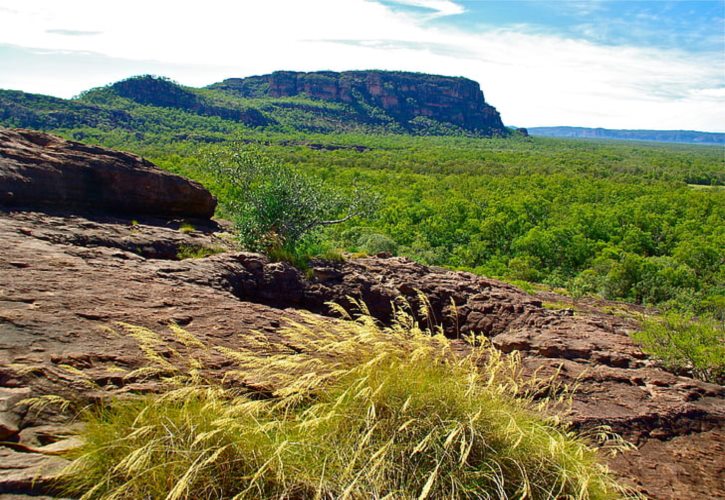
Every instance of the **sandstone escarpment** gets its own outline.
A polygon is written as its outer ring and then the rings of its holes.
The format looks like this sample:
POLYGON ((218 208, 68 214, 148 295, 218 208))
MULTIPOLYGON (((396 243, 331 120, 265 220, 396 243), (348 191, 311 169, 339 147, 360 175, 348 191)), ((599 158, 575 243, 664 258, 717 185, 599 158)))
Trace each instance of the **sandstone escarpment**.
POLYGON ((380 108, 401 124, 408 125, 417 118, 425 118, 452 124, 466 130, 488 135, 506 135, 507 131, 496 109, 485 102, 484 96, 478 83, 462 77, 450 77, 401 72, 371 71, 327 72, 315 72, 307 73, 280 71, 268 75, 243 78, 232 78, 210 86, 210 88, 224 90, 243 97, 289 97, 305 95, 311 98, 360 106, 370 105, 380 108))
MULTIPOLYGON (((176 218, 79 212, 65 213, 56 206, 52 214, 27 199, 22 210, 0 203, 0 237, 5 244, 0 257, 0 442, 0 494, 53 494, 52 478, 66 461, 57 452, 72 445, 74 411, 92 402, 164 390, 162 375, 141 375, 137 370, 148 365, 138 340, 117 325, 126 322, 156 331, 167 343, 158 351, 171 362, 200 354, 174 337, 170 324, 181 325, 211 348, 204 352, 211 375, 222 375, 230 364, 214 347, 240 348, 258 331, 273 345, 280 342, 279 329, 290 321, 334 321, 325 301, 345 303, 347 295, 364 300, 379 319, 388 321, 391 301, 402 295, 415 307, 419 290, 430 299, 433 321, 444 326, 449 337, 479 331, 505 352, 520 351, 526 373, 559 374, 559 382, 575 387, 571 409, 563 416, 579 429, 587 431, 606 424, 636 445, 636 449, 610 460, 616 473, 652 498, 684 499, 722 496, 725 471, 721 459, 725 444, 725 389, 667 372, 642 352, 627 335, 638 326, 634 320, 584 307, 556 309, 510 285, 470 274, 419 265, 403 258, 370 257, 337 263, 316 262, 307 274, 258 254, 238 252, 229 247, 218 225, 210 221, 195 223, 195 230, 180 232, 176 218), (61 412, 58 407, 31 408, 27 398, 55 395, 72 402, 71 411, 61 412), (228 249, 207 258, 182 259, 184 247, 228 249), (452 302, 459 313, 452 317, 452 302)), ((140 185, 128 184, 129 195, 139 195, 140 185)), ((0 158, 0 188, 4 189, 3 164, 0 158)))

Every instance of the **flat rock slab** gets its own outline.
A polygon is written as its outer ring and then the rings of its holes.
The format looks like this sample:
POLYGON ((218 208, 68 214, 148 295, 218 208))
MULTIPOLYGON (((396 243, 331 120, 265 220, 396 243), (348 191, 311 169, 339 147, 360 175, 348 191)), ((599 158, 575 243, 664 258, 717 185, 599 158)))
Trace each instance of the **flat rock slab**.
MULTIPOLYGON (((347 295, 363 298, 381 320, 389 311, 390 301, 401 295, 414 304, 419 290, 430 298, 432 312, 450 336, 481 330, 504 352, 521 351, 527 372, 558 373, 562 383, 578 383, 568 420, 583 430, 606 424, 636 444, 638 449, 610 462, 615 471, 653 498, 715 498, 725 495, 722 478, 723 424, 725 417, 725 393, 722 387, 671 374, 646 357, 628 336, 636 326, 631 320, 590 310, 549 310, 537 299, 509 285, 468 274, 426 267, 398 258, 364 258, 335 264, 316 262, 310 279, 284 263, 272 263, 261 255, 230 252, 199 259, 176 260, 176 250, 182 245, 210 246, 222 244, 210 229, 186 233, 166 220, 130 220, 21 211, 0 211, 0 237, 5 249, 0 255, 0 387, 12 394, 21 391, 30 398, 53 394, 83 404, 104 398, 164 390, 160 380, 127 378, 130 373, 149 364, 136 339, 117 324, 121 322, 150 328, 165 341, 160 353, 171 361, 195 354, 168 329, 171 322, 181 325, 208 346, 239 348, 254 331, 267 335, 272 343, 279 339, 278 331, 288 320, 305 321, 301 311, 313 311, 318 321, 326 321, 326 301, 344 302, 347 295), (458 321, 449 318, 451 300, 457 305, 458 321)), ((31 411, 11 407, 15 420, 14 440, 31 450, 25 453, 3 447, 6 459, 22 462, 6 469, 7 483, 21 485, 38 468, 52 472, 58 461, 43 462, 43 450, 68 436, 61 430, 69 419, 56 409, 31 411)), ((221 374, 230 366, 228 359, 213 356, 207 361, 221 374)))
POLYGON ((32 494, 38 492, 53 491, 58 476, 62 469, 68 465, 68 461, 60 457, 38 453, 17 452, 5 447, 0 447, 0 493, 13 493, 32 494))

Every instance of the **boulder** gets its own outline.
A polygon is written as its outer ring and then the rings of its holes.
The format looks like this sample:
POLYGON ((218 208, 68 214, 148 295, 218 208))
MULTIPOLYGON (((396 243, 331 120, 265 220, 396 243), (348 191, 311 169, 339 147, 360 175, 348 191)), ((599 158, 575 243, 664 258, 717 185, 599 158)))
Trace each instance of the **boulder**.
POLYGON ((140 214, 193 218, 210 218, 214 212, 217 202, 210 193, 199 184, 162 170, 139 156, 96 146, 85 145, 40 132, 21 129, 15 130, 0 128, 0 206, 29 208, 46 207, 67 211, 97 211, 109 213, 140 214))

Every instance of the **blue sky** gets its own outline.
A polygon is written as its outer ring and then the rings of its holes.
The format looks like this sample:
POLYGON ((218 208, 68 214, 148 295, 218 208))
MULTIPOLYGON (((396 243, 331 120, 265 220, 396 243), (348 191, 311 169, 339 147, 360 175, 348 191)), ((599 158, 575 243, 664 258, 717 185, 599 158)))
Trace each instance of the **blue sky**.
MULTIPOLYGON (((464 9, 461 14, 438 18, 439 23, 453 25, 466 30, 481 30, 505 27, 516 30, 569 37, 612 46, 625 45, 642 46, 664 49, 677 49, 695 52, 708 51, 720 51, 724 50, 725 10, 723 2, 710 0, 702 1, 545 1, 538 0, 476 1, 468 0, 455 2, 464 9)), ((395 9, 423 9, 389 1, 383 2, 395 9)))
POLYGON ((114 3, 85 0, 0 0, 0 87, 70 97, 86 89, 140 73, 162 74, 187 85, 202 86, 231 76, 238 77, 284 69, 309 70, 383 69, 416 71, 469 77, 480 83, 488 101, 499 109, 506 124, 522 126, 564 125, 618 128, 685 129, 725 131, 725 0, 698 1, 390 0, 209 0, 129 0, 114 3))

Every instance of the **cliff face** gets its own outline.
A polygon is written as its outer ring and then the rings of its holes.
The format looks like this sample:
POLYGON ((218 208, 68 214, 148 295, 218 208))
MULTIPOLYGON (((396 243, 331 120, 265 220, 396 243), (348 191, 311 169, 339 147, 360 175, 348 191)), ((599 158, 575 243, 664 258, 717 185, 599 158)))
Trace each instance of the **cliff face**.
POLYGON ((175 113, 149 113, 150 108, 171 108, 190 115, 216 118, 257 128, 274 127, 317 133, 361 132, 366 133, 407 133, 415 135, 452 135, 505 136, 509 134, 495 108, 486 103, 478 83, 464 78, 400 72, 368 71, 299 73, 283 71, 261 76, 228 79, 203 89, 184 86, 165 78, 146 75, 129 78, 104 87, 91 89, 70 100, 0 89, 0 125, 48 130, 87 127, 106 129, 121 128, 139 133, 155 130, 160 124, 169 129, 198 128, 217 131, 219 124, 175 113), (284 99, 297 96, 307 96, 316 102, 303 99, 284 99))
POLYGON ((304 95, 317 99, 348 104, 358 107, 372 106, 380 108, 393 119, 404 124, 420 118, 449 123, 467 130, 488 135, 507 135, 506 130, 496 109, 485 102, 484 96, 478 83, 462 77, 450 77, 413 73, 377 71, 323 72, 302 73, 284 71, 261 76, 228 79, 209 87, 237 94, 242 97, 288 97, 304 95))

